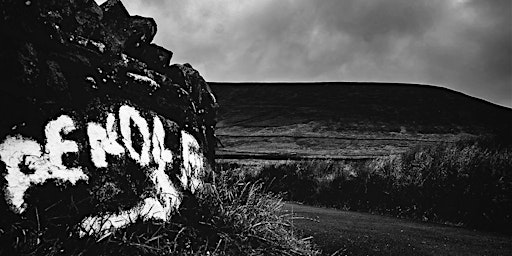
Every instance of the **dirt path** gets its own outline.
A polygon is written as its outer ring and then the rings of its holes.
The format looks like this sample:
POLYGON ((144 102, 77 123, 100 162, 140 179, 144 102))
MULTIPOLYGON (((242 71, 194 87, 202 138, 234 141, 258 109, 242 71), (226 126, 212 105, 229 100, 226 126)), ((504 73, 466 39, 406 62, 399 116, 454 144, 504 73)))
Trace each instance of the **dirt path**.
POLYGON ((286 211, 293 211, 294 215, 309 218, 314 220, 299 219, 293 220, 294 227, 306 236, 312 236, 313 241, 322 249, 325 255, 331 255, 337 251, 336 255, 512 255, 512 236, 503 235, 440 225, 430 224, 368 214, 307 206, 288 202, 285 206, 286 211))

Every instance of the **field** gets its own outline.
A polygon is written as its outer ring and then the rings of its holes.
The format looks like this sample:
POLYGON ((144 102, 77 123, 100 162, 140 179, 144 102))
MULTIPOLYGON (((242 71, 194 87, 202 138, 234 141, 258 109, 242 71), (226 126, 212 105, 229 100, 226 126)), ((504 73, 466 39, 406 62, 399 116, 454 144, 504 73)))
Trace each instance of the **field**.
POLYGON ((512 127, 512 110, 447 89, 423 85, 364 83, 248 83, 239 84, 219 83, 210 83, 219 103, 218 120, 216 134, 220 142, 217 151, 217 158, 224 159, 322 159, 367 159, 401 153, 414 146, 456 141, 460 139, 498 134, 510 134, 512 127))

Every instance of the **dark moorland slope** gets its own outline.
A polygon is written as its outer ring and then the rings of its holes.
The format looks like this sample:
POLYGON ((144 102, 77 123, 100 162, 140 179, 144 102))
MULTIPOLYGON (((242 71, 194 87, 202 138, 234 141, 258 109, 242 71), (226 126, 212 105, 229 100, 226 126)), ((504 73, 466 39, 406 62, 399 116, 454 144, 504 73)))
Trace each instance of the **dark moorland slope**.
POLYGON ((217 152, 220 158, 231 159, 236 158, 279 159, 322 158, 347 159, 364 159, 399 153, 414 145, 444 142, 452 142, 463 138, 487 135, 510 136, 512 129, 512 109, 500 106, 451 90, 434 86, 411 84, 337 82, 325 83, 216 83, 210 83, 219 103, 217 134, 222 144, 217 152))

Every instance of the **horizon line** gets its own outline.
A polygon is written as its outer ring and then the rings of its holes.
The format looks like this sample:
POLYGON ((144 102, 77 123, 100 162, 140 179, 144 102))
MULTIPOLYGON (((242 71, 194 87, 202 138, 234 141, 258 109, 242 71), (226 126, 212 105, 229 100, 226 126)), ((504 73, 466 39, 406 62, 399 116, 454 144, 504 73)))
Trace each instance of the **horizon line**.
POLYGON ((399 85, 408 86, 429 87, 434 89, 438 89, 450 91, 456 93, 458 93, 471 98, 483 101, 490 104, 505 108, 512 111, 512 103, 510 106, 490 101, 486 99, 476 96, 471 95, 465 92, 460 91, 450 88, 444 86, 432 84, 413 83, 401 82, 390 82, 368 81, 208 81, 204 80, 209 84, 368 84, 399 85))

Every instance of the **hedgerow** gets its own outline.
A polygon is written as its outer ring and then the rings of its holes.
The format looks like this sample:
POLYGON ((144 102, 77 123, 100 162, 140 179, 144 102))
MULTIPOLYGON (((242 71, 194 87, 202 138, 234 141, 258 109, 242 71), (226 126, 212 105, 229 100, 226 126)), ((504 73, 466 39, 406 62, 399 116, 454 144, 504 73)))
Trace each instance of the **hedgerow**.
POLYGON ((269 191, 284 194, 285 199, 352 210, 372 212, 422 220, 449 223, 477 228, 510 232, 512 225, 512 148, 479 140, 414 147, 400 155, 380 158, 367 162, 348 163, 326 160, 290 162, 264 166, 258 175, 247 179, 264 180, 269 191))

